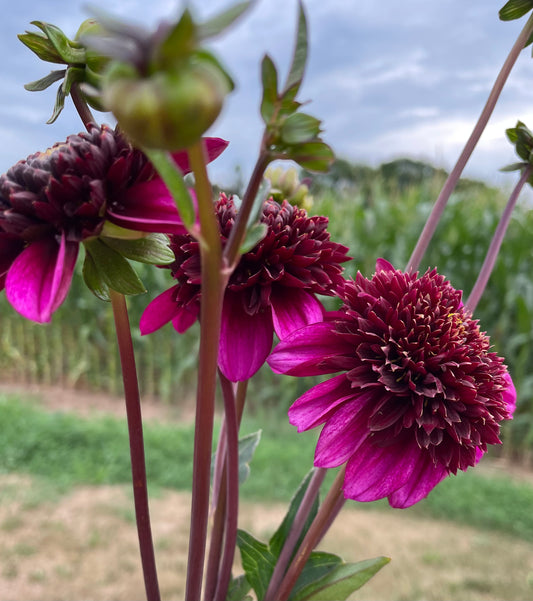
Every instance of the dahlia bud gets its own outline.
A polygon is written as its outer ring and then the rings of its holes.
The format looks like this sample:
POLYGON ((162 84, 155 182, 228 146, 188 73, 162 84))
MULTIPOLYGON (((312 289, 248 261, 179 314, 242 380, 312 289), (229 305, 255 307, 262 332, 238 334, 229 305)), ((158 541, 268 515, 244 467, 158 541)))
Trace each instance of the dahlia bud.
POLYGON ((298 171, 294 168, 290 168, 286 170, 280 167, 274 168, 271 167, 266 170, 265 175, 271 182, 271 195, 273 199, 281 203, 284 199, 292 204, 309 211, 313 204, 313 198, 309 193, 308 186, 300 181, 298 171))

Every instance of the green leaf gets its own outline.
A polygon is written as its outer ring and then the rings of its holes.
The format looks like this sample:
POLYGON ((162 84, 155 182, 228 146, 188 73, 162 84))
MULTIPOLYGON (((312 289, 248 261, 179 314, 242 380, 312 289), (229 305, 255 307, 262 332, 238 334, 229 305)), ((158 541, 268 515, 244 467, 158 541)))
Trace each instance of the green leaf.
POLYGON ((289 147, 285 153, 285 158, 292 159, 303 167, 311 171, 323 172, 328 170, 335 158, 333 151, 328 145, 322 142, 311 142, 300 144, 289 147))
POLYGON ((52 115, 46 123, 49 124, 54 123, 62 111, 64 107, 65 98, 66 98, 65 94, 63 90, 63 85, 60 85, 57 92, 56 97, 55 103, 52 115))
POLYGON ((260 111, 264 122, 268 125, 275 113, 276 104, 278 100, 278 76, 276 68, 271 58, 267 54, 263 58, 261 67, 262 75, 262 80, 263 94, 260 111))
POLYGON ((343 560, 339 556, 329 553, 316 551, 312 552, 290 594, 289 599, 292 601, 296 599, 305 598, 310 592, 314 592, 318 583, 319 583, 329 574, 338 567, 344 564, 343 560))
MULTIPOLYGON (((277 530, 270 539, 269 543, 269 547, 273 555, 277 558, 280 554, 290 530, 305 493, 308 487, 315 470, 311 469, 306 475, 300 484, 291 501, 285 517, 277 530)), ((312 521, 316 515, 318 508, 318 497, 314 503, 302 532, 300 539, 297 543, 296 548, 299 546, 312 521)))
POLYGON ((270 552, 267 545, 257 540, 250 534, 242 530, 238 530, 237 539, 237 544, 240 550, 242 565, 248 582, 256 594, 258 599, 264 599, 265 594, 273 572, 276 561, 276 557, 270 552))
POLYGON ((71 90, 72 84, 75 83, 83 82, 85 78, 85 68, 81 67, 69 67, 66 71, 65 79, 62 84, 63 94, 64 92, 65 97, 69 95, 71 90))
POLYGON ((501 172, 510 172, 520 170, 528 166, 528 163, 522 162, 518 162, 506 166, 501 168, 500 169, 501 172))
POLYGON ((504 21, 519 19, 533 8, 533 0, 510 0, 499 10, 499 18, 504 21))
POLYGON ((244 574, 236 578, 232 578, 229 585, 228 592, 226 597, 226 601, 253 601, 252 597, 248 595, 251 587, 247 580, 244 574))
POLYGON ((360 588, 385 565, 391 560, 385 556, 372 559, 366 560, 355 563, 344 563, 332 569, 324 576, 300 589, 298 593, 290 596, 290 601, 345 601, 352 593, 360 588))
POLYGON ((195 221, 195 209, 190 195, 181 172, 172 159, 168 152, 152 149, 145 148, 144 151, 156 169, 171 193, 176 204, 181 218, 185 226, 190 229, 195 221))
POLYGON ((234 23, 245 11, 249 9, 252 3, 250 0, 248 0, 235 4, 227 9, 198 26, 198 35, 199 39, 204 40, 215 36, 221 33, 234 23))
POLYGON ((253 223, 260 221, 264 203, 271 194, 271 183, 267 178, 263 178, 256 195, 253 204, 252 209, 249 216, 247 224, 247 229, 251 228, 253 223))
POLYGON ((159 234, 153 233, 141 238, 133 239, 114 238, 102 237, 104 243, 125 257, 132 260, 148 264, 159 265, 167 265, 175 262, 175 256, 169 245, 168 237, 163 234, 159 234))
POLYGON ((38 80, 29 83, 24 85, 24 88, 29 91, 42 91, 46 89, 51 85, 57 81, 62 79, 66 73, 66 69, 56 70, 51 72, 46 76, 38 80))
POLYGON ((306 18, 302 2, 300 0, 299 5, 298 27, 293 57, 286 84, 283 92, 294 88, 296 94, 299 88, 303 79, 307 59, 308 47, 308 39, 306 18))
POLYGON ((47 37, 41 33, 33 32, 25 32, 24 34, 20 34, 17 36, 19 40, 42 60, 46 62, 66 64, 47 37))
POLYGON ((304 113, 294 113, 285 119, 280 130, 280 134, 282 142, 289 145, 315 141, 320 132, 320 120, 304 113))
POLYGON ((246 231, 244 239, 239 250, 239 252, 241 255, 246 253, 253 249, 261 240, 265 237, 268 230, 268 226, 264 223, 256 223, 249 227, 246 231))
POLYGON ((90 254, 86 251, 82 272, 84 280, 90 291, 98 298, 106 302, 110 302, 110 297, 109 288, 103 280, 96 267, 94 260, 90 254))
POLYGON ((250 467, 249 465, 252 459, 254 453, 261 439, 261 430, 254 433, 249 434, 241 438, 238 443, 239 467, 239 485, 243 484, 249 476, 250 472, 250 467))
POLYGON ((157 48, 154 59, 154 63, 160 68, 172 68, 180 60, 191 55, 194 51, 197 44, 197 28, 189 10, 185 9, 181 17, 165 38, 157 48))
POLYGON ((87 253, 90 254, 94 262, 94 266, 100 280, 110 288, 125 295, 139 294, 147 291, 138 276, 126 259, 115 250, 110 247, 100 238, 93 238, 85 241, 84 243, 87 253))
POLYGON ((62 30, 54 25, 39 21, 32 21, 31 24, 41 29, 65 64, 72 64, 85 65, 85 49, 81 48, 76 48, 71 45, 70 41, 63 32, 62 30))

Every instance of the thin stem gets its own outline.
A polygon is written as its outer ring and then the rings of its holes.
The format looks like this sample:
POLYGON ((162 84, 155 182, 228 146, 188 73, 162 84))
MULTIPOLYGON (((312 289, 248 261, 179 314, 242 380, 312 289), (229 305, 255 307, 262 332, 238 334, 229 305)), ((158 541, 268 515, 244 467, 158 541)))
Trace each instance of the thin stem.
POLYGON ((96 122, 86 102, 81 95, 79 87, 79 83, 74 82, 71 87, 70 94, 76 109, 87 130, 90 123, 96 123, 96 122))
POLYGON ((225 412, 227 438, 226 467, 226 493, 227 497, 224 547, 214 599, 226 599, 233 563, 237 537, 239 497, 239 475, 238 422, 233 384, 220 373, 220 379, 223 393, 225 412))
POLYGON ((110 290, 110 294, 115 324, 122 370, 129 436, 133 489, 137 528, 139 541, 146 593, 148 601, 159 601, 160 597, 154 551, 150 521, 144 449, 142 418, 138 382, 130 327, 125 297, 120 293, 110 290))
POLYGON ((310 481, 295 517, 276 564, 269 584, 265 595, 265 599, 271 598, 273 594, 279 587, 297 543, 317 497, 327 471, 325 468, 316 468, 310 481))
POLYGON ((329 523, 329 517, 339 503, 339 499, 343 496, 342 488, 345 474, 345 466, 339 472, 329 492, 324 501, 321 505, 315 518, 304 538, 296 554, 283 579, 278 590, 274 592, 272 599, 276 601, 287 601, 293 588, 309 557, 318 542, 324 536, 324 526, 329 523))
POLYGON ((221 244, 219 230, 213 206, 211 185, 207 176, 203 149, 200 142, 189 149, 189 158, 195 178, 202 239, 200 246, 202 275, 200 321, 201 325, 194 446, 191 521, 186 591, 185 601, 198 601, 201 597, 202 580, 205 556, 209 504, 210 476, 217 366, 223 292, 221 271, 222 261, 221 244))
POLYGON ((518 182, 510 196, 494 234, 478 277, 465 304, 465 309, 473 314, 489 280, 508 226, 518 198, 523 187, 527 182, 532 172, 532 167, 528 166, 523 172, 518 182))
POLYGON ((456 164, 447 178, 430 214, 409 261, 406 267, 406 271, 416 271, 429 244, 451 194, 455 187, 492 113, 506 81, 517 59, 533 30, 533 14, 528 20, 518 37, 497 77, 486 103, 476 124, 456 164))

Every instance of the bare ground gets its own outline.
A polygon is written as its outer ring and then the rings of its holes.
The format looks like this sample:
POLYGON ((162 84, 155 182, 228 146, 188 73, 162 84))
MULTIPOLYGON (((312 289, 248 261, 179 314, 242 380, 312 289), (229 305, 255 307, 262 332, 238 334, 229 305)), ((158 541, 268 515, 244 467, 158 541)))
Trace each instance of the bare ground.
MULTIPOLYGON (((76 600, 135 601, 144 597, 131 494, 128 486, 78 487, 66 495, 57 494, 38 480, 16 475, 0 477, 0 600, 5 601, 68 601, 76 600)), ((386 554, 393 559, 374 579, 353 596, 353 600, 407 600, 508 601, 533 599, 533 545, 510 537, 453 524, 422 519, 397 511, 362 510, 347 505, 322 544, 323 549, 340 554, 348 562, 386 554)), ((168 600, 183 599, 190 500, 189 494, 165 491, 150 500, 162 598, 168 600)), ((122 413, 122 404, 99 395, 58 390, 36 390, 49 408, 73 410, 73 395, 79 411, 122 413)), ((242 504, 240 526, 265 540, 278 525, 285 511, 284 505, 242 504)), ((147 403, 144 412, 147 419, 177 418, 169 408, 147 403)), ((490 469, 502 469, 496 463, 490 469)))

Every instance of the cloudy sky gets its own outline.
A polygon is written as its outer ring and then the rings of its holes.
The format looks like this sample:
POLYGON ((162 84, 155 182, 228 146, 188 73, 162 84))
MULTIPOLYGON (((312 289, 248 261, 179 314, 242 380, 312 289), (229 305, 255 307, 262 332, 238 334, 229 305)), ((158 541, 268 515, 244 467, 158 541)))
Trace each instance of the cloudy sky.
MULTIPOLYGON (((493 82, 525 20, 503 23, 497 17, 504 0, 400 0, 305 0, 310 32, 310 57, 300 100, 311 100, 307 111, 323 120, 325 139, 342 158, 373 165, 402 156, 424 159, 450 170, 481 110, 493 82)), ((23 84, 46 75, 53 66, 41 62, 17 40, 16 34, 31 28, 31 20, 43 20, 59 26, 68 36, 73 36, 81 21, 89 16, 88 4, 107 9, 110 5, 100 0, 29 0, 11 3, 0 24, 0 71, 3 85, 0 100, 0 172, 26 156, 83 129, 70 104, 54 125, 45 124, 52 111, 56 85, 46 92, 32 93, 23 90, 23 84)), ((219 182, 234 181, 236 165, 248 174, 255 158, 261 134, 259 65, 263 55, 268 52, 285 75, 292 47, 297 10, 297 0, 259 0, 247 16, 213 45, 237 82, 238 89, 229 97, 222 116, 209 133, 229 139, 232 145, 212 168, 213 179, 219 182)), ((503 132, 520 118, 533 129, 533 63, 530 50, 524 51, 514 69, 482 141, 469 164, 465 174, 510 186, 516 176, 498 173, 498 168, 515 160, 513 151, 503 132)), ((112 12, 149 25, 177 14, 182 3, 172 0, 115 0, 112 12)), ((208 16, 228 5, 229 0, 199 0, 192 4, 198 14, 208 16)))

